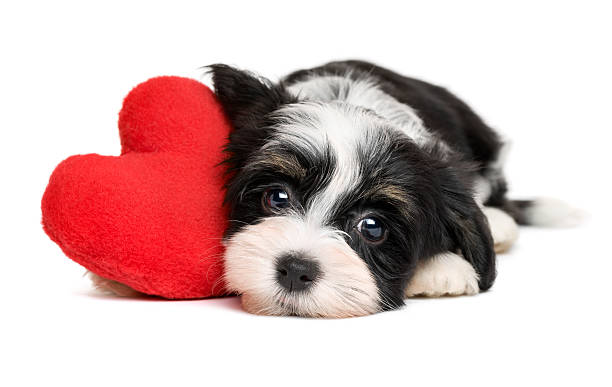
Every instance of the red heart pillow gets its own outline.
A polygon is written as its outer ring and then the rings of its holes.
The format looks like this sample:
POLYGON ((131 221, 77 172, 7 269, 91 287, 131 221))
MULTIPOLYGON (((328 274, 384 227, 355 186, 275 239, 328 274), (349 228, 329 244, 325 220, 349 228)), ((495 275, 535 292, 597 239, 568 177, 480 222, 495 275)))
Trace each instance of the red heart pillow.
POLYGON ((42 222, 45 231, 62 249, 67 256, 100 276, 120 282, 144 293, 175 299, 209 297, 226 293, 222 281, 222 236, 227 224, 227 212, 223 205, 223 168, 217 165, 223 160, 222 150, 230 130, 230 125, 214 95, 206 86, 194 80, 177 77, 159 77, 147 81, 134 88, 125 99, 119 118, 119 128, 122 150, 119 157, 93 154, 72 156, 58 165, 52 175, 42 200, 42 222))

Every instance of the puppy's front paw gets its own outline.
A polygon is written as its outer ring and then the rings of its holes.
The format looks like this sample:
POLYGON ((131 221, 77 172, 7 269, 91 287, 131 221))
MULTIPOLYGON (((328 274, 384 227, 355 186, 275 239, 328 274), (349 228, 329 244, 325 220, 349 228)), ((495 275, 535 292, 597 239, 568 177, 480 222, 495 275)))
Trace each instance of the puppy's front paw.
POLYGON ((478 275, 475 271, 472 265, 460 256, 450 252, 437 255, 417 265, 416 271, 407 288, 405 293, 406 297, 422 296, 431 297, 468 295, 473 295, 479 293, 478 280, 478 275))

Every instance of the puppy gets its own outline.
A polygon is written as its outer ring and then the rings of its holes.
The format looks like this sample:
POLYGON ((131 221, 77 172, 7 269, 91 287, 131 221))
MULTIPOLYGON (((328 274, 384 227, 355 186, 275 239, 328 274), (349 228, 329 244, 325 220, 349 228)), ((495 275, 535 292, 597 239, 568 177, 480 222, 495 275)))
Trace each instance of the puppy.
POLYGON ((225 235, 225 281, 230 290, 242 295, 243 308, 255 314, 324 317, 360 316, 401 307, 406 296, 472 295, 490 289, 496 277, 495 253, 508 249, 517 238, 517 224, 546 224, 556 220, 540 201, 508 201, 502 167, 504 145, 498 134, 484 123, 468 106, 444 88, 398 74, 373 64, 359 61, 342 61, 292 73, 276 84, 251 73, 220 64, 210 66, 215 91, 234 128, 227 147, 229 179, 226 200, 230 208, 230 226, 225 235))

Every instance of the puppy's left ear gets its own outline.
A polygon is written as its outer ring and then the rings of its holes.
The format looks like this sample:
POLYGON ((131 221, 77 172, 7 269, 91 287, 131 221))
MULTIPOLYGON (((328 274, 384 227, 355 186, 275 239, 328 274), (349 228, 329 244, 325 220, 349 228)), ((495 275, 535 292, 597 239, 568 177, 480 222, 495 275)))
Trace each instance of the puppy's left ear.
POLYGON ((487 219, 474 199, 472 190, 462 182, 468 179, 452 167, 446 167, 444 171, 441 186, 445 203, 445 214, 443 218, 446 225, 446 229, 455 246, 460 249, 464 259, 471 263, 479 276, 479 287, 482 292, 491 287, 496 277, 496 259, 493 240, 487 219))

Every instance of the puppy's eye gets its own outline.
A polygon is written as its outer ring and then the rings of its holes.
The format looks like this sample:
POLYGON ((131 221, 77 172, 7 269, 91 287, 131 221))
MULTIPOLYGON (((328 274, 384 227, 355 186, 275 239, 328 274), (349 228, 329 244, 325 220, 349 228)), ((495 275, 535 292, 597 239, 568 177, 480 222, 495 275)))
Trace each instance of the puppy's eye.
POLYGON ((360 220, 357 225, 357 230, 367 241, 372 242, 381 242, 385 238, 386 234, 386 229, 383 224, 381 220, 375 217, 367 217, 360 220))
POLYGON ((290 201, 289 194, 285 190, 278 188, 272 188, 274 189, 269 189, 264 192, 263 200, 263 204, 265 208, 274 212, 277 212, 290 206, 290 201))

